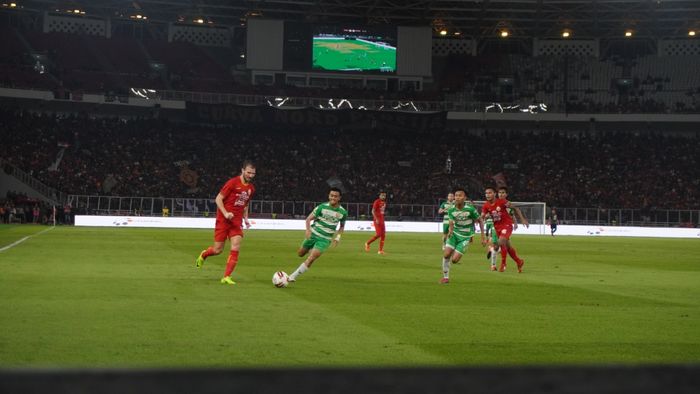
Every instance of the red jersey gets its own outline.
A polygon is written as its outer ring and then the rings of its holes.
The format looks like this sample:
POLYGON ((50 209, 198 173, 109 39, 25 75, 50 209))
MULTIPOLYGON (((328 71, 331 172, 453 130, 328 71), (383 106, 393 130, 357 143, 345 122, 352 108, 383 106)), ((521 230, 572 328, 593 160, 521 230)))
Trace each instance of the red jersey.
MULTIPOLYGON (((223 203, 227 211, 231 212, 235 215, 232 220, 233 224, 240 226, 243 218, 243 213, 255 191, 253 183, 243 184, 241 176, 236 176, 225 183, 220 192, 223 196, 223 203)), ((224 221, 225 219, 221 210, 217 209, 217 221, 224 221)))
POLYGON ((507 209, 509 202, 504 199, 495 199, 494 202, 490 202, 486 201, 482 208, 482 213, 490 215, 494 222, 494 226, 497 227, 507 225, 513 225, 513 219, 509 214, 507 209))
POLYGON ((378 198, 374 202, 372 206, 372 211, 375 222, 376 221, 384 222, 384 216, 386 204, 386 202, 378 198))

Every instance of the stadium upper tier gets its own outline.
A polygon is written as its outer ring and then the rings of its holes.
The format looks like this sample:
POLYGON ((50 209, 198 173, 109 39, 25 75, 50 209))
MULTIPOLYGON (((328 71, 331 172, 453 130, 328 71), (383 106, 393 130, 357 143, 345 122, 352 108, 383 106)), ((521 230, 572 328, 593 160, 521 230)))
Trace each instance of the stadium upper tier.
POLYGON ((219 47, 202 47, 186 42, 171 42, 118 37, 109 38, 56 32, 46 33, 2 27, 0 33, 6 38, 4 49, 0 54, 1 86, 40 89, 63 89, 88 93, 127 92, 130 88, 308 97, 409 99, 413 100, 516 103, 522 104, 545 103, 551 111, 591 113, 700 113, 700 75, 693 66, 700 63, 700 55, 658 57, 654 56, 600 58, 580 56, 463 55, 433 56, 433 80, 424 82, 421 91, 376 90, 338 83, 324 87, 302 87, 286 85, 283 81, 276 81, 275 86, 254 86, 248 73, 234 71, 241 60, 230 49, 219 47))

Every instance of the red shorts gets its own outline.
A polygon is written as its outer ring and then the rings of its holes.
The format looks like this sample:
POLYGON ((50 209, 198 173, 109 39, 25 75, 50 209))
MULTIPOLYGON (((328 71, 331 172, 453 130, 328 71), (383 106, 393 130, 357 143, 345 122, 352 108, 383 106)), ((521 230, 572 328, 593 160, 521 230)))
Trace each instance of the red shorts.
POLYGON ((223 242, 227 239, 236 236, 244 236, 243 231, 241 225, 230 221, 222 222, 217 221, 215 227, 215 234, 214 238, 215 242, 223 242))
POLYGON ((385 225, 384 221, 380 221, 382 222, 374 222, 376 235, 383 235, 385 232, 385 225))
POLYGON ((505 225, 495 226, 496 232, 499 238, 504 238, 509 240, 511 235, 513 231, 513 226, 509 224, 505 225))

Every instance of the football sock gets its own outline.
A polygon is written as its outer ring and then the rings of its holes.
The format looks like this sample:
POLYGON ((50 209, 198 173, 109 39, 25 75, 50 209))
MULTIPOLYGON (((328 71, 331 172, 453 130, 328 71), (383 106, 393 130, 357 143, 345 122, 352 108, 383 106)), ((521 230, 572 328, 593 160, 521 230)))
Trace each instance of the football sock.
POLYGON ((383 236, 380 241, 379 250, 379 251, 383 251, 385 241, 383 236))
POLYGON ((229 258, 228 256, 226 268, 224 276, 230 276, 237 264, 239 253, 239 251, 230 251, 229 258))
POLYGON ((298 268, 289 276, 292 280, 296 280, 297 277, 302 274, 306 272, 309 268, 307 267, 305 262, 302 262, 298 268))
POLYGON ((501 264, 505 264, 506 263, 507 255, 507 248, 504 246, 503 245, 500 249, 501 259, 501 264))
POLYGON ((202 255, 202 258, 206 259, 208 257, 212 255, 216 255, 216 253, 214 253, 214 249, 210 246, 211 247, 208 247, 202 255))
POLYGON ((370 244, 379 238, 379 237, 380 236, 376 235, 374 236, 367 241, 366 244, 370 244))
POLYGON ((508 253, 514 261, 518 262, 520 259, 517 254, 516 250, 512 247, 511 247, 509 248, 508 249, 508 253))
POLYGON ((448 278, 449 277, 450 263, 450 258, 444 258, 443 256, 442 264, 443 272, 443 276, 444 278, 448 278))
POLYGON ((490 247, 489 249, 491 254, 490 257, 490 262, 491 266, 496 266, 497 253, 496 252, 493 247, 490 247))

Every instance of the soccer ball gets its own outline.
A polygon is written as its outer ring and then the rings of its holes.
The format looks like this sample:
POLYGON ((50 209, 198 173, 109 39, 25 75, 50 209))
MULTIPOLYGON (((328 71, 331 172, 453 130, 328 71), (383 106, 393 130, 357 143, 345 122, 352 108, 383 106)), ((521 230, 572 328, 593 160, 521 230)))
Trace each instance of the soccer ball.
POLYGON ((288 276, 285 272, 281 271, 278 271, 274 273, 272 278, 272 282, 274 286, 280 288, 287 287, 288 283, 288 276))

